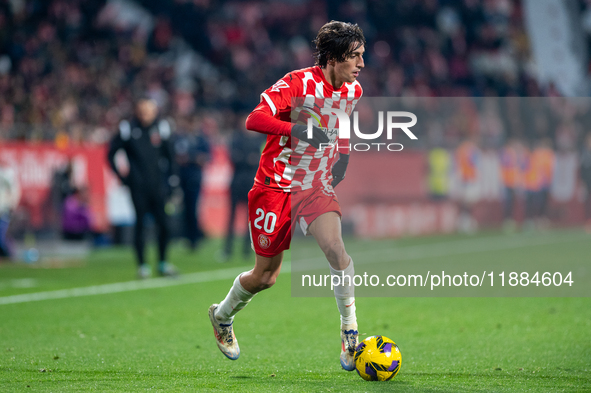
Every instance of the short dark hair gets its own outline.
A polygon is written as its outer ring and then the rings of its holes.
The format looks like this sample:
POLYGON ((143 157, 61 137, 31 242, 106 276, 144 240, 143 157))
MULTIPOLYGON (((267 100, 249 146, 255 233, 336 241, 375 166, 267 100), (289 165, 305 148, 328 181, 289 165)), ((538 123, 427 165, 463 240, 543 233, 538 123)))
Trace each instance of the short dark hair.
POLYGON ((333 20, 327 23, 321 27, 314 41, 316 48, 314 55, 316 59, 315 64, 322 68, 326 67, 328 61, 332 59, 341 62, 345 61, 351 53, 366 43, 362 29, 356 24, 347 23, 333 20))

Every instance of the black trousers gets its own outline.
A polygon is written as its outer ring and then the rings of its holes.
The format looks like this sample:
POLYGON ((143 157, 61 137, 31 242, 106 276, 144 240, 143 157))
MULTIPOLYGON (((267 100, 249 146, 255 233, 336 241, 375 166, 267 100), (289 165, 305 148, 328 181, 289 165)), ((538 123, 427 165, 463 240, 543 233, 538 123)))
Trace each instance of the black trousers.
POLYGON ((197 242, 203 238, 204 236, 203 232, 200 226, 199 219, 198 205, 201 188, 201 183, 194 182, 182 187, 184 196, 183 201, 183 206, 184 232, 185 236, 189 241, 192 248, 196 246, 197 242))
POLYGON ((170 231, 167 217, 165 210, 166 198, 163 190, 155 190, 149 187, 140 189, 131 189, 131 194, 136 213, 136 221, 134 233, 134 245, 138 264, 141 265, 145 263, 145 217, 148 212, 153 215, 158 232, 159 261, 166 261, 167 249, 170 237, 170 231))

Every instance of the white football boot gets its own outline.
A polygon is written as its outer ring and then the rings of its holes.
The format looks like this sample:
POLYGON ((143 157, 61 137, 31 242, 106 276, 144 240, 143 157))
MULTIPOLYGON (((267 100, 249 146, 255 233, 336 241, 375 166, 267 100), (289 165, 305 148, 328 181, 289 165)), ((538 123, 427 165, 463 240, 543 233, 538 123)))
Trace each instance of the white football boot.
POLYGON ((209 307, 208 314, 213 327, 217 345, 221 352, 229 359, 234 360, 238 359, 240 352, 239 346, 233 331, 232 323, 228 324, 223 324, 218 321, 215 316, 215 312, 219 304, 214 304, 209 307))
POLYGON ((341 325, 341 341, 342 345, 340 357, 340 362, 343 369, 347 371, 351 371, 355 370, 355 354, 356 348, 358 344, 358 328, 357 324, 353 324, 349 325, 341 325))

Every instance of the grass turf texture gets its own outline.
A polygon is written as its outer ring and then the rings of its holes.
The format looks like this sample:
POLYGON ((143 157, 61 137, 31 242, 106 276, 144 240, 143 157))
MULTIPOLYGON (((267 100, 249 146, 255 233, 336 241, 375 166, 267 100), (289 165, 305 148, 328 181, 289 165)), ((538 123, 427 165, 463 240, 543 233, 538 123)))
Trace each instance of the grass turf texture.
MULTIPOLYGON (((149 389, 167 391, 433 391, 591 391, 591 298, 360 298, 356 301, 362 337, 379 333, 394 340, 402 351, 402 369, 393 381, 382 383, 365 382, 354 373, 341 370, 338 358, 340 348, 338 314, 333 298, 291 298, 289 274, 282 274, 275 287, 258 295, 236 319, 235 328, 242 352, 240 359, 234 362, 226 359, 217 349, 207 315, 208 306, 223 299, 233 279, 110 294, 5 305, 0 305, 0 391, 140 391, 149 389)), ((81 266, 58 269, 38 269, 23 265, 0 265, 0 296, 126 281, 134 277, 133 256, 129 249, 96 250, 81 266), (34 287, 19 284, 24 279, 34 287)), ((214 255, 221 243, 210 240, 197 254, 189 254, 179 245, 172 250, 171 260, 186 273, 242 266, 247 270, 253 264, 236 259, 222 265, 215 262, 214 255)), ((546 257, 559 259, 567 255, 580 255, 586 258, 591 254, 591 243, 587 240, 554 245, 546 257)), ((398 240, 392 243, 400 247, 459 239, 458 236, 398 240)), ((534 251, 525 247, 502 251, 504 255, 525 259, 534 251)), ((479 258, 476 252, 457 258, 479 258)), ((349 249, 355 248, 355 241, 349 241, 349 249)))

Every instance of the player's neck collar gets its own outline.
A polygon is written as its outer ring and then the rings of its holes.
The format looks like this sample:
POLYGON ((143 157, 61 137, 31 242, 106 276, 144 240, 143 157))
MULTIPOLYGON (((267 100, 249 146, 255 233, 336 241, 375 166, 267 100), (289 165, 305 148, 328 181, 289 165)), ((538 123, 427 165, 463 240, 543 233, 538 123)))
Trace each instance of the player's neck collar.
POLYGON ((314 66, 317 67, 321 77, 328 87, 329 85, 333 91, 339 91, 345 88, 346 84, 344 81, 341 86, 338 88, 335 87, 326 77, 324 73, 324 69, 319 66, 314 66))

